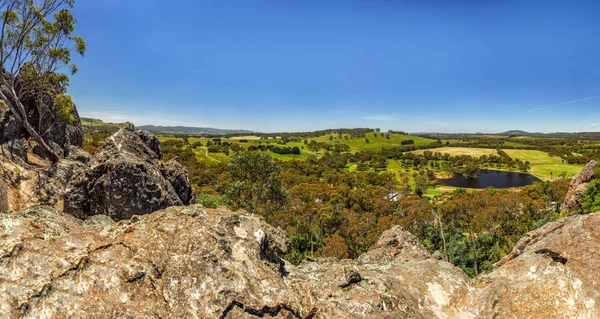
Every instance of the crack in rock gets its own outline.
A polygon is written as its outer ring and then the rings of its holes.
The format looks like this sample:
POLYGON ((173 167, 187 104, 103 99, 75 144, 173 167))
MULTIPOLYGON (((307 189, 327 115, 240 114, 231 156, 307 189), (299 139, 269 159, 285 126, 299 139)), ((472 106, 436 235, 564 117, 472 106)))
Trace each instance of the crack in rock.
POLYGON ((560 253, 551 250, 546 248, 542 249, 540 249, 535 251, 536 254, 543 254, 548 256, 555 262, 560 263, 564 265, 568 262, 568 259, 560 255, 560 253))
POLYGON ((286 311, 290 313, 294 318, 305 319, 309 319, 313 318, 316 312, 314 308, 307 317, 303 317, 296 311, 287 305, 283 304, 279 304, 271 307, 266 305, 259 309, 257 308, 251 308, 244 305, 243 303, 236 300, 233 300, 225 309, 219 319, 225 319, 232 310, 237 307, 243 310, 247 314, 262 318, 268 315, 274 317, 278 315, 281 311, 286 311))

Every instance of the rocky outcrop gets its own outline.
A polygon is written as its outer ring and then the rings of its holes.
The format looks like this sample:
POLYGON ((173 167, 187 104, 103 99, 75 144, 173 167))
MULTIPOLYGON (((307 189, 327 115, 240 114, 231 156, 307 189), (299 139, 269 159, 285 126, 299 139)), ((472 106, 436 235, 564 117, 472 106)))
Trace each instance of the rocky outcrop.
POLYGON ((587 184, 595 178, 595 171, 598 161, 592 160, 583 168, 581 173, 576 175, 572 179, 564 201, 560 209, 571 212, 575 212, 581 208, 581 200, 585 192, 587 184))
POLYGON ((72 121, 68 121, 58 114, 54 105, 54 97, 62 91, 59 86, 50 85, 33 96, 23 96, 21 100, 25 109, 28 121, 60 158, 52 164, 50 154, 36 142, 16 119, 8 107, 0 106, 0 186, 0 212, 7 208, 13 210, 20 210, 31 206, 43 204, 51 205, 62 211, 64 191, 68 182, 77 170, 81 168, 83 162, 88 154, 82 150, 83 140, 83 132, 76 107, 72 109, 70 114, 72 121))
POLYGON ((356 260, 345 259, 340 261, 334 258, 319 258, 303 262, 297 267, 289 267, 289 275, 286 279, 303 302, 303 309, 312 309, 317 318, 469 318, 470 312, 462 298, 469 293, 469 279, 461 270, 451 264, 433 258, 411 233, 405 232, 399 227, 395 227, 383 233, 377 244, 356 260))
POLYGON ((512 256, 490 274, 470 280, 459 269, 448 263, 434 258, 422 247, 414 236, 396 227, 385 232, 375 246, 355 260, 340 260, 333 258, 310 259, 295 267, 280 258, 290 247, 285 233, 267 224, 260 218, 246 213, 206 209, 193 205, 185 207, 175 207, 117 222, 101 214, 83 221, 47 207, 34 207, 19 213, 0 214, 0 318, 51 318, 55 317, 90 318, 346 318, 598 318, 600 245, 600 213, 569 217, 547 225, 527 237, 512 256))
POLYGON ((600 281, 600 213, 585 215, 576 215, 547 224, 529 233, 517 244, 512 253, 503 259, 491 274, 478 277, 473 284, 474 290, 472 306, 480 318, 600 318, 600 292, 597 288, 600 281))
POLYGON ((189 182, 186 169, 174 161, 165 164, 161 162, 161 154, 158 139, 150 133, 135 128, 130 125, 121 129, 107 139, 106 143, 89 159, 86 169, 75 176, 69 184, 65 197, 65 212, 80 218, 93 215, 106 215, 115 220, 127 219, 134 215, 145 214, 171 206, 186 205, 194 202, 196 196, 189 182))
POLYGON ((193 203, 197 200, 197 195, 192 187, 188 176, 188 172, 186 168, 174 159, 171 159, 163 165, 161 172, 164 177, 169 181, 178 195, 181 201, 186 204, 193 203))
MULTIPOLYGON (((52 90, 44 90, 42 96, 31 97, 25 96, 22 101, 26 111, 29 123, 33 126, 44 139, 47 144, 52 147, 54 151, 62 157, 68 156, 71 150, 80 149, 83 145, 83 131, 81 122, 76 107, 71 112, 72 122, 68 122, 64 119, 54 110, 53 101, 54 95, 47 93, 52 90)), ((28 150, 40 157, 45 158, 49 158, 45 150, 32 141, 28 143, 25 141, 30 138, 28 133, 14 117, 9 109, 0 107, 0 148, 3 152, 4 158, 8 158, 13 161, 21 161, 28 162, 28 150)))
MULTIPOLYGON (((115 223, 105 219, 94 219, 83 222, 69 215, 58 213, 49 208, 37 207, 18 213, 0 215, 5 228, 1 229, 0 304, 0 318, 74 317, 97 318, 112 317, 135 318, 248 318, 261 317, 292 318, 365 318, 370 317, 421 318, 451 317, 461 311, 453 305, 452 293, 458 296, 467 292, 468 280, 462 272, 450 264, 427 258, 427 253, 419 244, 385 243, 383 247, 374 250, 378 255, 389 254, 391 259, 396 251, 418 251, 423 257, 416 260, 395 259, 383 262, 319 259, 295 267, 278 258, 290 248, 286 234, 255 216, 244 213, 204 209, 200 206, 175 207, 115 223)), ((398 233, 398 228, 389 232, 398 233)))
MULTIPOLYGON (((76 106, 71 110, 70 115, 72 121, 65 120, 55 109, 54 100, 56 96, 63 93, 64 90, 59 83, 46 83, 43 89, 40 88, 29 91, 21 98, 23 105, 28 116, 28 121, 38 132, 44 138, 45 142, 49 145, 62 157, 68 156, 70 147, 83 147, 83 131, 81 122, 76 106)), ((36 153, 40 156, 46 158, 48 154, 40 147, 36 147, 36 153)))
POLYGON ((63 199, 68 182, 79 170, 83 169, 83 163, 69 159, 62 159, 53 165, 34 154, 30 153, 26 156, 28 156, 30 163, 26 163, 20 160, 11 161, 5 158, 0 161, 0 185, 0 189, 4 190, 5 197, 0 195, 0 211, 6 211, 1 208, 6 207, 10 210, 21 210, 31 206, 42 205, 52 205, 58 210, 62 211, 63 207, 63 199))

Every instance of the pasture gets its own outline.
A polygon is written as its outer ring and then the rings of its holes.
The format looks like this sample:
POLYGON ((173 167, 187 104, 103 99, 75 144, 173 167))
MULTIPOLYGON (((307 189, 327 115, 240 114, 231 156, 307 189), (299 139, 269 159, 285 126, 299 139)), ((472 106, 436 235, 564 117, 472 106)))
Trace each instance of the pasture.
MULTIPOLYGON (((426 145, 436 141, 435 140, 414 136, 394 134, 390 134, 389 139, 385 137, 385 133, 367 133, 366 138, 352 138, 346 134, 341 136, 336 134, 319 136, 310 138, 302 138, 295 141, 289 141, 284 144, 281 138, 271 139, 261 139, 256 136, 244 136, 228 138, 219 138, 223 142, 227 142, 241 145, 245 148, 250 146, 269 145, 280 147, 297 147, 301 150, 301 154, 279 154, 269 151, 269 155, 274 158, 282 161, 297 160, 304 160, 314 155, 319 156, 323 151, 316 152, 309 149, 307 145, 313 140, 320 143, 326 143, 331 145, 338 144, 347 144, 350 148, 350 152, 354 153, 366 150, 377 151, 387 147, 401 146, 402 141, 413 140, 415 145, 426 145), (307 144, 304 143, 306 139, 307 144)), ((202 147, 197 147, 193 149, 199 161, 208 164, 213 164, 221 162, 228 162, 229 157, 222 153, 209 153, 206 146, 209 141, 213 143, 216 138, 194 137, 188 137, 189 144, 201 143, 202 147)), ((181 137, 166 135, 158 135, 159 140, 163 142, 167 140, 182 140, 181 137)))
MULTIPOLYGON (((529 173, 541 179, 546 180, 557 178, 561 172, 567 172, 567 177, 571 177, 581 171, 584 165, 570 164, 564 163, 560 157, 550 156, 546 152, 537 150, 525 150, 503 149, 510 157, 524 161, 529 161, 531 166, 529 173)), ((497 154, 495 149, 476 148, 456 147, 443 147, 429 150, 434 152, 447 153, 453 156, 460 155, 467 155, 475 157, 486 155, 497 154)), ((423 154, 424 150, 415 151, 415 153, 423 154)))

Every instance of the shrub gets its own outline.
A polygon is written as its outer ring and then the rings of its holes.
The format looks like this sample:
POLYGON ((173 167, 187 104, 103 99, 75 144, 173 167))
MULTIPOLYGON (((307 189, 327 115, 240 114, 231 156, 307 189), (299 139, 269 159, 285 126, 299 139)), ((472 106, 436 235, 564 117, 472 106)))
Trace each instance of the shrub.
POLYGON ((197 200, 197 204, 200 204, 208 208, 217 208, 221 206, 226 206, 227 202, 228 201, 226 196, 224 195, 220 195, 208 194, 204 193, 199 195, 197 200))

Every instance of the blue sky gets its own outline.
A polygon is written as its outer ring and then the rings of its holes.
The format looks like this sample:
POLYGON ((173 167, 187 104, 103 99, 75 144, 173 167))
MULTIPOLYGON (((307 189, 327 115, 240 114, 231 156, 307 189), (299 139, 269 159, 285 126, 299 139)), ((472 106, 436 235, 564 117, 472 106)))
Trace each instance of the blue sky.
POLYGON ((118 122, 129 120, 137 124, 180 125, 251 129, 257 131, 301 131, 340 127, 368 127, 416 132, 497 132, 512 129, 535 131, 600 131, 600 2, 594 1, 316 1, 274 1, 117 0, 87 1, 79 0, 76 4, 77 31, 88 43, 86 57, 77 60, 80 72, 72 78, 70 91, 82 115, 118 122))

